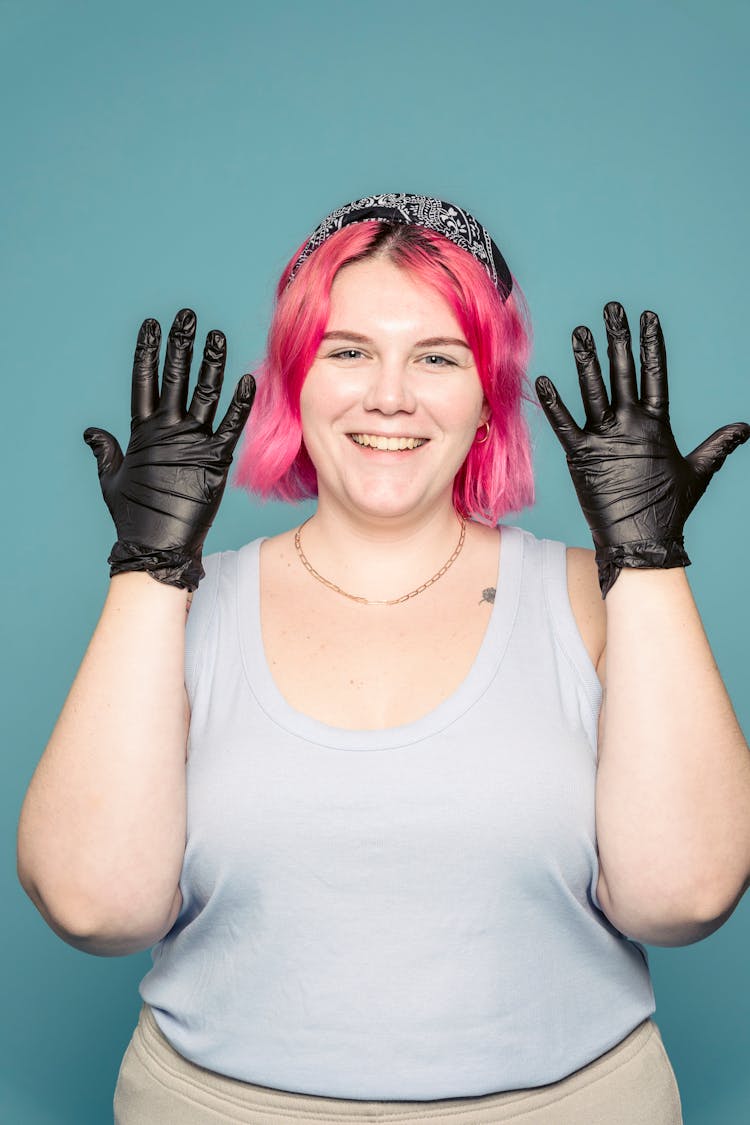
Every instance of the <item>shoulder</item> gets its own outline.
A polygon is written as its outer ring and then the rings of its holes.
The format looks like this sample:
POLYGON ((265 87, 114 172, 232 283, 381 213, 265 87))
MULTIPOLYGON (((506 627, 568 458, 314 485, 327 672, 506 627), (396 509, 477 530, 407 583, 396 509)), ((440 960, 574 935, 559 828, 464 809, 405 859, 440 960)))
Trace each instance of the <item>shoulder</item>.
POLYGON ((604 660, 606 645, 606 612, 599 585, 597 568, 594 550, 576 547, 568 547, 566 551, 567 563, 567 582, 569 599, 575 620, 590 657, 602 682, 604 674, 604 660))
POLYGON ((291 529, 272 536, 264 537, 259 548, 265 587, 269 588, 270 584, 278 580, 288 582, 296 570, 298 564, 295 546, 295 536, 297 525, 291 529))

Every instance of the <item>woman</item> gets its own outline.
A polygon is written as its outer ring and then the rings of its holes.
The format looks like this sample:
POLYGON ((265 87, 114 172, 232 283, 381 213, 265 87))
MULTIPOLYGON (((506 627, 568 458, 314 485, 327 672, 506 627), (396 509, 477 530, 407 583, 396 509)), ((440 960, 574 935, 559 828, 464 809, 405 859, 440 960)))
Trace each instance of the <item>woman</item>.
POLYGON ((652 1016, 655 1006, 643 942, 680 946, 708 936, 730 915, 747 885, 750 868, 750 758, 702 629, 684 572, 683 523, 729 451, 750 435, 746 424, 725 427, 683 459, 669 428, 664 346, 657 316, 643 313, 639 396, 625 311, 614 302, 605 308, 611 375, 608 398, 589 329, 576 328, 574 346, 587 420, 579 429, 548 379, 537 380, 539 399, 563 446, 597 550, 569 549, 497 521, 532 500, 529 442, 521 411, 528 346, 521 293, 497 247, 472 215, 439 200, 402 194, 360 199, 329 214, 284 270, 237 479, 262 496, 319 498, 315 514, 298 529, 202 560, 202 551, 255 390, 244 376, 223 422, 211 432, 226 358, 223 334, 210 332, 190 409, 185 409, 196 316, 183 309, 171 328, 158 392, 159 325, 145 321, 135 350, 132 435, 125 457, 111 434, 87 430, 118 537, 110 557, 112 580, 101 620, 26 798, 19 831, 20 879, 48 922, 66 942, 103 956, 153 947, 154 966, 142 983, 143 1011, 119 1074, 116 1122, 421 1121, 667 1125, 682 1120, 676 1082, 652 1016))

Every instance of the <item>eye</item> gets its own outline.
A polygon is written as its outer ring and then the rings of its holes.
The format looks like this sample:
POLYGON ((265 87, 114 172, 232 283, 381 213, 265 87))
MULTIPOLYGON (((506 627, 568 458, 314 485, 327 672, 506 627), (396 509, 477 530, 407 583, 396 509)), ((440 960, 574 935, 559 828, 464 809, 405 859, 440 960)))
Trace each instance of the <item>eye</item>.
POLYGON ((444 356, 434 354, 428 356, 422 357, 430 361, 435 360, 440 361, 436 364, 431 362, 427 366, 438 366, 447 365, 454 366, 456 365, 454 361, 444 356))
POLYGON ((363 354, 360 350, 351 348, 353 349, 346 349, 331 354, 331 358, 351 358, 359 356, 363 354))

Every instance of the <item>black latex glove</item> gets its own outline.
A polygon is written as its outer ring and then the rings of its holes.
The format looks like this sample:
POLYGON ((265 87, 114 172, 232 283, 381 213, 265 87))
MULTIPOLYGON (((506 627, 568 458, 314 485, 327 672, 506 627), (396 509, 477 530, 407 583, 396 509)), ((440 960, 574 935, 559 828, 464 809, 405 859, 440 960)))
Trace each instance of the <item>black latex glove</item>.
POLYGON ((666 356, 663 337, 657 314, 643 311, 640 322, 641 389, 639 398, 629 327, 623 307, 612 301, 604 309, 610 366, 611 402, 607 396, 592 334, 584 325, 573 331, 573 349, 586 416, 584 429, 578 427, 548 377, 535 380, 538 399, 565 452, 573 483, 593 537, 601 591, 604 598, 623 567, 644 568, 671 568, 691 563, 683 547, 683 529, 686 519, 729 453, 750 437, 750 424, 736 423, 719 428, 685 458, 679 453, 669 421, 666 356))
POLYGON ((161 331, 158 321, 145 319, 138 334, 132 375, 131 438, 124 456, 116 439, 109 432, 89 427, 83 435, 96 457, 102 492, 119 535, 109 558, 111 576, 127 571, 145 571, 161 582, 194 591, 205 572, 201 564, 202 547, 221 500, 235 447, 251 409, 256 385, 249 373, 239 381, 227 413, 214 434, 211 428, 219 400, 226 358, 226 339, 219 330, 208 333, 197 384, 187 411, 186 402, 196 326, 196 314, 188 308, 178 312, 168 336, 161 391, 157 382, 161 331))

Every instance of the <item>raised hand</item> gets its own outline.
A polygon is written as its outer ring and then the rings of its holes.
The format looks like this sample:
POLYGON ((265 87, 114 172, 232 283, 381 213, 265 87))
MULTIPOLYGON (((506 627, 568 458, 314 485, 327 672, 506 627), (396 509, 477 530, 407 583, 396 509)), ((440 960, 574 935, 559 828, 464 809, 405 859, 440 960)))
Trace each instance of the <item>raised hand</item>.
POLYGON ((610 368, 611 398, 607 395, 591 331, 583 325, 573 331, 573 349, 586 418, 583 429, 576 424, 548 377, 540 377, 535 384, 540 403, 565 452, 574 487, 593 536, 601 590, 604 598, 623 567, 664 568, 690 565, 682 540, 685 521, 729 453, 750 437, 750 424, 736 423, 721 427, 684 458, 680 453, 670 427, 665 346, 658 316, 649 310, 642 313, 640 323, 641 388, 639 397, 629 326, 623 307, 612 301, 604 309, 610 368))
POLYGON ((255 392, 255 380, 248 373, 239 381, 227 413, 214 433, 212 427, 221 390, 226 359, 226 339, 220 331, 209 332, 195 389, 187 409, 188 384, 197 321, 194 311, 185 308, 178 313, 169 332, 160 394, 158 376, 161 329, 157 320, 145 319, 138 334, 132 375, 131 436, 125 455, 114 436, 106 431, 89 427, 82 436, 95 454, 103 494, 119 535, 109 558, 111 576, 126 571, 145 571, 166 584, 194 590, 204 574, 201 559, 203 544, 222 498, 235 447, 250 412, 255 392))

